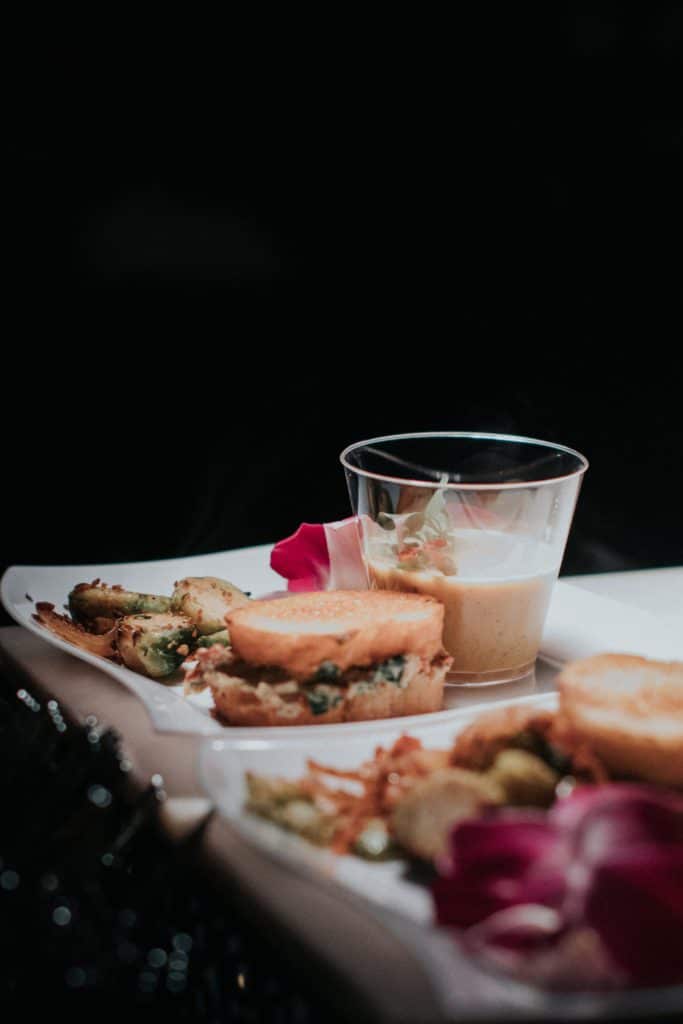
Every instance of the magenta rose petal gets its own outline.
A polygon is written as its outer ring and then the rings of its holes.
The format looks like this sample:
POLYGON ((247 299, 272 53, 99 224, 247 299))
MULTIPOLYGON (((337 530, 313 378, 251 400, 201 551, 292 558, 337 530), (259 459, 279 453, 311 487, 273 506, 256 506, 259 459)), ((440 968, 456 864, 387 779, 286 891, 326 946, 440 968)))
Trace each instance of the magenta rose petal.
POLYGON ((451 838, 451 863, 458 872, 485 872, 493 876, 497 873, 516 874, 533 862, 546 857, 557 849, 557 832, 542 814, 517 814, 508 816, 499 815, 482 819, 474 819, 462 822, 454 828, 451 838))
POLYGON ((683 982, 683 844, 678 843, 658 846, 646 846, 617 852, 595 868, 585 900, 584 918, 596 930, 615 961, 626 971, 632 981, 642 984, 666 984, 683 982))
POLYGON ((271 568, 288 581, 288 590, 295 591, 322 590, 326 588, 330 572, 330 562, 324 525, 303 523, 293 535, 280 541, 273 547, 270 560, 271 568))
POLYGON ((642 842, 660 842, 683 841, 683 799, 670 792, 643 785, 611 784, 595 787, 582 787, 550 810, 548 817, 553 823, 567 832, 571 832, 574 855, 589 863, 599 861, 603 855, 616 847, 623 847, 642 842))
POLYGON ((514 818, 499 817, 462 822, 453 829, 450 858, 438 864, 442 876, 434 882, 433 889, 437 922, 463 928, 478 923, 493 913, 518 904, 534 903, 556 906, 563 901, 565 890, 564 870, 565 864, 564 852, 553 828, 539 815, 518 816, 514 818))
POLYGON ((554 987, 573 989, 592 985, 604 987, 683 983, 683 797, 649 785, 619 784, 581 788, 546 814, 503 812, 457 824, 451 836, 451 853, 437 865, 441 875, 432 887, 438 923, 457 929, 464 947, 523 978, 554 987))

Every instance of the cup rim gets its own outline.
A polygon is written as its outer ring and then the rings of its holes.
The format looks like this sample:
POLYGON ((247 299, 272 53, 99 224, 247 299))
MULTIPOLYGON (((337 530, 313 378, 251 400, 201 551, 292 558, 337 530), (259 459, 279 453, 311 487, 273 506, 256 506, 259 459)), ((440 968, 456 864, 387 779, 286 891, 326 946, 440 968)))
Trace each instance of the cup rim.
POLYGON ((343 449, 339 457, 341 463, 347 471, 363 477, 380 481, 431 489, 460 491, 497 490, 510 490, 544 486, 569 480, 583 475, 589 467, 589 461, 585 456, 576 450, 560 444, 520 435, 470 431, 431 431, 427 432, 414 432, 384 435, 355 442, 343 449), (397 477, 392 475, 376 473, 351 465, 347 457, 356 450, 378 442, 424 438, 449 438, 449 437, 526 443, 548 448, 571 455, 579 460, 580 466, 572 472, 564 475, 520 482, 465 483, 461 482, 439 483, 435 481, 416 480, 406 476, 397 477))

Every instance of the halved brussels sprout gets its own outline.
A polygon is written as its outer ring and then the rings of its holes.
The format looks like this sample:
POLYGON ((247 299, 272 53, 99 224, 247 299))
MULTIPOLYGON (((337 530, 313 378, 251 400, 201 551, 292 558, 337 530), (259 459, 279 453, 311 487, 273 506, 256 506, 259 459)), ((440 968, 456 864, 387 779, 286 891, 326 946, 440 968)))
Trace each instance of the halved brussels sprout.
POLYGON ((555 789, 560 780, 560 775, 537 756, 524 750, 514 749, 505 749, 498 753, 493 764, 486 774, 487 778, 498 784, 505 793, 505 802, 514 805, 548 807, 555 799, 555 789))
POLYGON ((250 598, 231 583, 215 577, 188 577, 177 582, 171 600, 171 607, 174 612, 183 614, 190 618, 202 635, 209 635, 226 629, 225 617, 228 612, 247 603, 250 598))
POLYGON ((69 595, 68 602, 69 610, 74 620, 86 626, 98 626, 97 620, 114 620, 124 616, 147 612, 153 613, 168 612, 172 603, 169 597, 128 591, 119 586, 109 586, 97 580, 92 583, 81 583, 75 586, 69 595))
POLYGON ((197 629, 186 616, 160 613, 143 613, 122 618, 119 622, 117 632, 117 649, 125 665, 132 670, 157 678, 169 675, 177 669, 193 648, 197 635, 197 629))

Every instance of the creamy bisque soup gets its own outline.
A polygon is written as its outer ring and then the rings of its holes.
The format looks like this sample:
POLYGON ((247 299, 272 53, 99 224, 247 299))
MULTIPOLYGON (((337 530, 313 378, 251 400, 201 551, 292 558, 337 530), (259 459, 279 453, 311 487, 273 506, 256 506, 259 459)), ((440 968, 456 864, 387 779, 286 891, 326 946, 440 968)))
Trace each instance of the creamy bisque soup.
POLYGON ((539 649, 543 627, 557 570, 551 567, 553 559, 549 545, 519 535, 457 529, 452 535, 457 569, 456 575, 446 575, 434 569, 411 570, 401 568, 390 544, 369 541, 367 563, 370 583, 373 588, 402 590, 434 596, 445 605, 444 645, 453 658, 451 673, 453 682, 499 682, 519 678, 532 670, 539 649))

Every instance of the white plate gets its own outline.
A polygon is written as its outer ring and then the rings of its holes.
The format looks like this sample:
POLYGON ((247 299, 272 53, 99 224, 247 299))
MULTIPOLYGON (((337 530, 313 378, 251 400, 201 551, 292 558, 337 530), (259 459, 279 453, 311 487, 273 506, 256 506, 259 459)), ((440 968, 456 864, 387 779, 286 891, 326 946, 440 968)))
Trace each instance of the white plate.
MULTIPOLYGON (((272 733, 272 728, 224 727, 211 716, 212 699, 209 691, 185 697, 180 683, 160 683, 76 647, 61 639, 33 619, 34 601, 49 601, 60 612, 74 584, 97 578, 136 591, 171 594, 176 580, 186 576, 212 575, 229 580, 255 596, 280 590, 284 581, 269 568, 270 544, 187 558, 144 562, 78 566, 15 566, 7 570, 2 580, 1 593, 4 607, 17 622, 56 648, 96 667, 119 681, 137 694, 148 710, 157 730, 204 735, 232 733, 242 737, 259 736, 272 733)), ((513 698, 525 701, 552 690, 554 670, 540 661, 534 678, 503 686, 462 689, 446 687, 445 711, 402 719, 403 728, 411 730, 416 723, 456 721, 463 710, 513 698)), ((396 719, 386 719, 377 721, 333 725, 277 727, 277 732, 288 736, 347 735, 392 730, 396 719)))
MULTIPOLYGON (((235 738, 207 739, 200 744, 199 773, 201 784, 219 811, 240 835, 294 872, 314 880, 324 878, 366 902, 366 912, 399 937, 425 971, 444 1011, 443 1019, 468 1021, 514 1019, 553 1021, 620 1020, 636 1016, 651 1020, 666 1014, 667 1020, 683 1010, 683 986, 609 992, 553 992, 505 975, 470 960, 453 942, 448 930, 435 927, 432 900, 427 882, 403 859, 374 864, 352 855, 339 856, 318 847, 244 810, 247 771, 296 779, 305 774, 307 757, 337 768, 355 768, 372 756, 379 741, 386 748, 405 731, 420 739, 427 748, 445 748, 478 712, 473 709, 461 711, 456 720, 424 721, 405 729, 403 720, 396 720, 381 736, 311 737, 304 747, 298 739, 283 737, 279 729, 260 739, 235 738)), ((555 709, 558 695, 550 693, 528 699, 539 709, 555 709)), ((516 704, 514 699, 498 705, 516 704)))
MULTIPOLYGON (((245 771, 298 780, 305 774, 307 757, 336 768, 353 769, 372 757, 378 744, 388 747, 405 732, 420 739, 427 748, 446 748, 478 712, 469 708, 458 712, 457 717, 419 716, 407 723, 408 719, 394 719, 381 735, 321 736, 320 729, 303 745, 298 739, 281 736, 282 730, 270 730, 269 735, 258 739, 234 737, 205 740, 200 747, 199 772, 201 784, 218 809, 246 838, 277 858, 308 873, 329 878, 382 906, 405 914, 417 923, 426 924, 432 920, 431 900, 428 888, 410 877, 407 862, 400 860, 373 863, 351 855, 339 856, 326 849, 318 847, 244 810, 246 795, 245 771)), ((538 708, 555 708, 557 701, 556 694, 546 694, 529 699, 538 708)), ((519 703, 515 698, 498 706, 519 703)))

